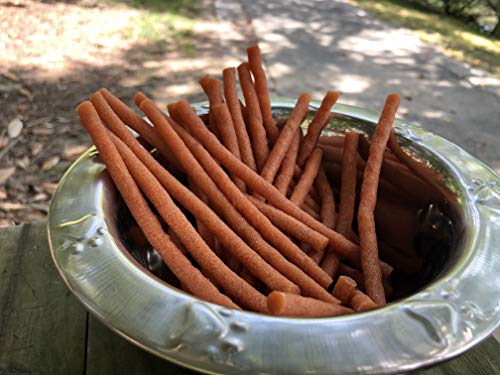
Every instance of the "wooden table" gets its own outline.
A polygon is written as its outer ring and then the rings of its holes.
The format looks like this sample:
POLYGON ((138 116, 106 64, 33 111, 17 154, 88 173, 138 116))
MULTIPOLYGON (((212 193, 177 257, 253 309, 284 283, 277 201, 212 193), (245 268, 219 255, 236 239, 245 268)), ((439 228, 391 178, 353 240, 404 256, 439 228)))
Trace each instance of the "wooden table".
MULTIPOLYGON (((162 360, 137 348, 112 332, 86 311, 83 307, 72 295, 63 283, 52 262, 47 243, 45 223, 38 223, 0 230, 0 375, 39 374, 90 375, 131 374, 195 374, 193 372, 162 360)), ((482 374, 487 375, 500 374, 500 344, 491 336, 489 339, 458 358, 434 368, 419 372, 423 375, 466 374, 482 374)))

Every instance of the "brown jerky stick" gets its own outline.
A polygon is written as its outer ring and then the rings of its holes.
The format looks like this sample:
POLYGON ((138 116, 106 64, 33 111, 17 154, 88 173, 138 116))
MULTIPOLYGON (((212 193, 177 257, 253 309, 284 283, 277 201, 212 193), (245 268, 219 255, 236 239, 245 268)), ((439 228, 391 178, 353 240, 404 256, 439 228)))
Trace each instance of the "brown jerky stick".
POLYGON ((334 287, 332 294, 344 304, 347 305, 351 299, 355 291, 357 284, 353 279, 346 276, 340 276, 334 287))
POLYGON ((245 118, 251 141, 257 167, 259 171, 262 169, 269 155, 269 150, 266 132, 263 126, 263 121, 255 88, 252 80, 248 63, 243 63, 237 67, 241 87, 245 101, 246 106, 245 113, 245 118))
MULTIPOLYGON (((307 206, 316 213, 319 213, 321 209, 319 204, 317 202, 318 198, 313 198, 313 195, 317 197, 317 191, 315 191, 315 187, 316 186, 312 185, 308 194, 308 195, 305 196, 304 201, 300 206, 301 207, 307 206)), ((292 179, 289 184, 289 190, 288 195, 291 195, 296 186, 296 182, 292 179)), ((297 180, 299 180, 303 173, 301 168, 300 167, 301 172, 299 176, 298 175, 297 180)))
POLYGON ((135 131, 149 143, 159 150, 159 152, 165 156, 173 165, 176 169, 180 169, 180 167, 176 160, 175 156, 171 151, 156 135, 153 128, 144 120, 120 100, 104 88, 100 88, 98 93, 103 96, 111 107, 124 123, 135 131))
POLYGON ((350 306, 356 311, 364 311, 373 309, 377 307, 377 305, 369 296, 358 290, 355 290, 353 294, 349 303, 350 306))
POLYGON ((357 236, 352 232, 352 225, 355 207, 357 169, 352 167, 355 165, 358 154, 357 150, 358 146, 359 134, 357 133, 348 132, 345 136, 345 143, 342 160, 341 184, 338 221, 337 220, 336 231, 341 234, 350 239, 354 242, 358 242, 357 236))
POLYGON ((163 230, 160 223, 151 210, 112 142, 109 138, 107 130, 103 127, 98 115, 91 102, 86 101, 76 107, 81 122, 91 137, 99 152, 101 158, 106 165, 109 173, 136 221, 150 243, 158 252, 170 269, 181 282, 188 287, 189 291, 194 295, 208 301, 232 308, 239 309, 229 298, 221 294, 217 289, 199 270, 195 268, 176 246, 172 242, 168 236, 163 230))
POLYGON ((271 144, 274 144, 279 136, 279 132, 272 114, 266 75, 262 65, 262 61, 259 46, 257 45, 253 45, 247 49, 249 67, 253 75, 255 83, 255 89, 259 103, 262 115, 264 127, 271 144))
POLYGON ((240 277, 244 280, 249 284, 258 290, 261 285, 259 281, 248 269, 244 268, 243 267, 240 273, 240 277))
MULTIPOLYGON (((206 227, 202 221, 196 219, 196 224, 199 234, 211 249, 215 249, 215 239, 213 235, 210 230, 206 227)), ((195 195, 199 197, 201 201, 207 204, 207 198, 191 179, 188 178, 188 184, 190 189, 195 195)))
POLYGON ((343 147, 344 143, 344 135, 333 135, 329 136, 320 136, 318 140, 318 143, 322 145, 327 145, 339 147, 343 147))
POLYGON ((212 113, 212 109, 214 105, 219 104, 223 102, 222 96, 222 82, 207 75, 206 75, 200 79, 199 82, 201 86, 208 98, 209 102, 209 119, 208 126, 211 131, 220 139, 220 135, 214 119, 212 113))
POLYGON ((304 198, 304 203, 300 206, 306 205, 308 206, 316 212, 320 212, 321 210, 321 208, 313 197, 310 195, 313 190, 314 186, 315 185, 312 185, 308 195, 307 194, 304 198))
POLYGON ((362 272, 346 265, 342 263, 340 263, 338 270, 338 274, 343 276, 347 276, 351 278, 356 281, 357 285, 361 288, 364 289, 363 285, 364 283, 363 276, 362 272))
POLYGON ((288 294, 280 292, 272 292, 267 298, 267 305, 270 313, 277 316, 298 317, 321 317, 343 315, 355 312, 349 308, 335 304, 328 303, 311 298, 288 294))
POLYGON ((338 99, 341 93, 328 91, 323 100, 314 118, 308 127, 307 133, 302 142, 300 150, 297 159, 297 163, 299 166, 303 166, 309 158, 311 153, 316 146, 320 133, 327 124, 330 117, 330 113, 331 109, 338 99))
MULTIPOLYGON (((140 146, 136 140, 105 102, 96 101, 100 116, 104 119, 110 129, 121 138, 134 153, 147 167, 167 190, 187 209, 198 219, 204 223, 219 239, 221 244, 226 246, 229 253, 234 256, 230 258, 237 258, 258 277, 270 287, 279 290, 298 293, 298 288, 274 269, 261 258, 239 237, 207 206, 166 170, 144 149, 140 146)), ((121 143, 117 137, 111 134, 113 141, 123 152, 127 152, 127 148, 121 143)), ((207 184, 203 181, 199 181, 202 187, 207 184)), ((231 203, 227 202, 230 208, 231 203)))
MULTIPOLYGON (((323 224, 329 228, 333 228, 335 226, 336 216, 334 195, 323 168, 320 165, 316 179, 316 183, 321 199, 320 217, 323 224)), ((306 253, 319 265, 324 259, 329 268, 322 267, 328 274, 333 276, 337 269, 332 269, 339 261, 337 255, 328 247, 324 254, 308 252, 306 253), (335 259, 328 259, 333 258, 335 259)))
POLYGON ((237 275, 219 259, 203 240, 189 221, 154 176, 127 147, 123 145, 121 154, 128 169, 141 189, 155 207, 160 215, 176 234, 207 276, 214 279, 217 284, 242 305, 254 311, 266 312, 266 307, 263 295, 256 290, 237 275))
POLYGON ((324 225, 329 228, 334 228, 336 224, 337 217, 336 213, 334 193, 327 178, 326 174, 322 166, 320 166, 316 179, 316 184, 321 200, 321 205, 320 214, 321 220, 324 225))
POLYGON ((318 212, 313 208, 305 204, 304 203, 301 207, 301 209, 311 217, 318 221, 320 220, 320 216, 318 212))
POLYGON ((301 130, 299 129, 294 136, 291 144, 289 149, 287 150, 278 173, 275 179, 274 184, 281 193, 286 196, 287 194, 288 188, 293 178, 294 174, 294 169, 296 164, 296 160, 298 152, 300 145, 300 134, 301 130))
MULTIPOLYGON (((330 301, 330 295, 310 277, 286 259, 275 249, 266 242, 261 236, 241 215, 218 188, 184 143, 185 141, 195 148, 203 149, 182 127, 172 122, 176 130, 174 131, 169 123, 165 122, 165 118, 152 102, 144 101, 141 107, 148 114, 155 125, 159 135, 165 139, 175 152, 183 166, 188 167, 187 172, 197 183, 214 205, 218 208, 219 212, 246 242, 278 271, 300 287, 303 294, 312 296, 319 299, 330 301), (179 133, 183 138, 179 138, 179 133)), ((188 112, 197 118, 191 110, 188 112)))
POLYGON ((328 244, 328 238, 317 232, 313 235, 308 235, 311 233, 312 229, 306 226, 306 225, 276 208, 250 196, 247 198, 261 211, 268 217, 270 221, 284 232, 301 241, 309 244, 315 252, 322 252, 328 244))
MULTIPOLYGON (((344 147, 335 147, 327 145, 320 145, 320 146, 324 153, 324 160, 328 162, 332 162, 336 163, 341 164, 343 156, 344 147)), ((357 169, 363 171, 365 166, 365 162, 360 155, 356 154, 356 158, 354 160, 356 164, 353 164, 357 169)))
POLYGON ((325 255, 325 252, 318 252, 313 249, 309 247, 310 248, 306 249, 306 253, 315 263, 319 265, 322 261, 325 255))
POLYGON ((219 104, 223 102, 222 95, 222 82, 219 80, 206 75, 200 79, 199 82, 203 89, 209 100, 209 104, 212 106, 213 105, 219 104))
MULTIPOLYGON (((329 180, 336 189, 340 192, 340 186, 338 183, 341 179, 341 165, 328 162, 324 162, 323 164, 325 171, 329 177, 329 180)), ((379 181, 379 190, 378 188, 380 194, 389 197, 394 197, 404 201, 407 197, 400 192, 396 187, 387 181, 381 178, 379 181)), ((357 170, 356 174, 357 176, 357 185, 360 186, 363 178, 363 171, 357 170)))
MULTIPOLYGON (((322 223, 328 228, 334 228, 336 223, 336 217, 334 193, 330 185, 323 167, 320 167, 316 180, 316 185, 322 202, 320 214, 322 223)), ((330 245, 325 252, 323 259, 320 259, 322 269, 333 277, 336 273, 340 262, 338 255, 333 250, 330 245)))
POLYGON ((366 165, 361 189, 358 213, 358 224, 360 240, 361 258, 361 264, 364 277, 364 286, 367 293, 373 301, 379 305, 384 305, 386 302, 378 253, 374 213, 376 201, 379 177, 385 148, 390 135, 391 129, 400 100, 399 95, 392 94, 387 97, 383 110, 372 138, 369 156, 366 165))
MULTIPOLYGON (((230 151, 239 159, 241 159, 238 143, 234 127, 227 105, 223 104, 216 104, 212 108, 214 119, 216 125, 223 143, 227 148, 230 151)), ((230 175, 234 182, 242 192, 246 192, 246 186, 242 180, 232 174, 230 175)))
MULTIPOLYGON (((425 204, 439 199, 436 195, 436 191, 432 189, 432 184, 431 186, 412 172, 404 171, 401 163, 395 163, 391 161, 384 160, 381 167, 381 178, 391 182, 397 189, 404 193, 405 196, 410 195, 414 201, 418 201, 421 204, 425 204)), ((365 137, 360 137, 359 146, 358 148, 361 156, 367 160, 370 144, 365 137)))
POLYGON ((225 99, 233 121, 234 129, 238 142, 241 158, 244 164, 245 164, 253 170, 257 172, 257 169, 249 136, 247 131, 242 113, 242 105, 237 96, 235 77, 236 69, 234 68, 228 68, 223 70, 224 90, 225 99))
MULTIPOLYGON (((449 202, 456 202, 456 196, 440 182, 442 176, 429 168, 422 163, 416 160, 406 153, 401 147, 398 142, 394 132, 392 130, 389 140, 389 146, 392 151, 403 164, 404 164, 422 180, 428 183, 432 188, 449 202)), ((434 194, 433 199, 439 201, 439 197, 434 194)))
POLYGON ((311 97, 308 93, 304 93, 299 96, 297 103, 285 125, 280 133, 279 137, 274 146, 261 171, 261 175, 264 180, 272 183, 287 151, 290 147, 294 136, 299 128, 302 121, 308 112, 308 108, 311 97))
POLYGON ((317 147, 312 153, 305 166, 304 171, 302 175, 294 189, 290 198, 291 201, 299 206, 303 204, 305 199, 315 180, 321 163, 323 151, 317 147))
POLYGON ((338 255, 332 250, 331 245, 325 252, 324 257, 321 263, 321 266, 323 270, 333 277, 337 274, 340 264, 340 259, 338 255))
MULTIPOLYGON (((197 159, 221 190, 230 200, 240 213, 250 221, 251 220, 254 227, 259 231, 263 238, 277 249, 292 262, 300 268, 312 278, 325 288, 331 283, 331 278, 307 256, 282 232, 272 224, 270 220, 253 205, 247 198, 232 182, 224 171, 204 148, 192 137, 186 137, 187 132, 181 132, 179 134, 197 159)), ((169 110, 175 117, 177 111, 174 105, 169 105, 169 110)), ((199 120, 198 116, 194 116, 195 119, 199 120)))
MULTIPOLYGON (((185 125, 189 127, 190 131, 207 150, 232 173, 233 173, 243 180, 249 188, 266 198, 272 205, 301 221, 313 229, 328 237, 333 248, 337 253, 347 258, 355 264, 360 264, 360 254, 359 247, 345 238, 345 237, 328 228, 291 202, 279 192, 276 188, 237 159, 226 149, 212 133, 208 131, 202 121, 193 112, 187 101, 182 100, 176 104, 177 116, 182 118, 185 125)), ((382 262, 383 271, 387 276, 392 271, 392 267, 382 262)))

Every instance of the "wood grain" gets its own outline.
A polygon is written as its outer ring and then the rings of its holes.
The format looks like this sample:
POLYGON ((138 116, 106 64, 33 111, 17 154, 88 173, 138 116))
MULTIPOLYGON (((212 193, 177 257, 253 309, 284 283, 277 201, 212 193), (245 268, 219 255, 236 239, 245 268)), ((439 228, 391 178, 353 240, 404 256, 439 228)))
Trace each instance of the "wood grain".
POLYGON ((199 373, 181 367, 161 359, 138 348, 113 332, 92 316, 90 316, 87 355, 86 375, 120 375, 124 374, 131 375, 166 375, 190 375, 199 373))
POLYGON ((25 225, 0 231, 0 374, 83 374, 84 359, 86 312, 82 306, 71 294, 55 269, 48 249, 45 223, 25 225))
MULTIPOLYGON (((158 358, 136 347, 111 331, 92 316, 89 316, 81 305, 71 294, 62 281, 53 264, 47 244, 45 223, 38 223, 0 230, 0 375, 38 374, 65 375, 91 375, 152 374, 191 375, 196 373, 158 358)), ((459 374, 478 375, 500 374, 500 343, 492 336, 485 341, 459 357, 435 367, 416 372, 420 375, 455 375, 459 374)))

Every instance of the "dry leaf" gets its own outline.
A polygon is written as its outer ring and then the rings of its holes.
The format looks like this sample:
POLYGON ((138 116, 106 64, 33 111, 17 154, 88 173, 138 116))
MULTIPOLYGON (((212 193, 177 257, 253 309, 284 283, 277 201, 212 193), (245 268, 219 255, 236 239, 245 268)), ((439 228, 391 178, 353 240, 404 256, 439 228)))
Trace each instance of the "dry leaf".
POLYGON ((0 169, 0 185, 1 185, 5 184, 10 177, 15 173, 16 169, 16 167, 10 167, 6 168, 0 169))
POLYGON ((30 163, 30 159, 26 156, 21 159, 19 159, 16 163, 17 166, 24 170, 25 170, 29 167, 30 163))
POLYGON ((11 202, 0 202, 0 210, 7 212, 21 210, 22 210, 28 207, 27 206, 23 204, 19 203, 11 202))
POLYGON ((58 156, 54 156, 45 161, 42 165, 42 170, 45 171, 50 169, 57 165, 59 163, 60 159, 58 156))
POLYGON ((31 203, 29 207, 33 209, 38 210, 43 212, 48 213, 49 209, 49 204, 45 203, 31 203))
POLYGON ((43 144, 39 143, 34 143, 32 146, 31 152, 32 156, 36 156, 37 155, 41 152, 43 148, 43 144))
POLYGON ((7 133, 10 139, 16 138, 20 135, 23 129, 23 123, 20 119, 16 118, 11 121, 7 126, 7 133))
POLYGON ((36 128, 32 128, 31 130, 34 135, 39 135, 43 136, 43 135, 47 136, 52 134, 53 133, 53 129, 49 129, 44 127, 34 127, 36 128))
POLYGON ((40 187, 45 191, 51 194, 52 194, 56 191, 58 184, 56 183, 48 182, 44 182, 46 183, 42 183, 40 187))
POLYGON ((14 82, 20 82, 20 79, 15 73, 7 71, 2 71, 1 74, 3 77, 14 82))
POLYGON ((75 146, 66 146, 63 154, 63 158, 67 160, 72 160, 76 158, 76 157, 80 155, 88 149, 88 145, 77 145, 75 146))
POLYGON ((0 228, 7 228, 15 225, 15 222, 9 219, 3 219, 1 220, 0 221, 0 228))
POLYGON ((43 193, 37 193, 31 200, 32 202, 36 202, 45 201, 49 198, 47 194, 43 193))
POLYGON ((1 190, 0 191, 0 200, 5 200, 7 197, 7 193, 5 191, 1 190))
POLYGON ((23 87, 18 90, 18 92, 19 94, 26 97, 31 101, 33 100, 33 96, 31 92, 26 88, 23 87))

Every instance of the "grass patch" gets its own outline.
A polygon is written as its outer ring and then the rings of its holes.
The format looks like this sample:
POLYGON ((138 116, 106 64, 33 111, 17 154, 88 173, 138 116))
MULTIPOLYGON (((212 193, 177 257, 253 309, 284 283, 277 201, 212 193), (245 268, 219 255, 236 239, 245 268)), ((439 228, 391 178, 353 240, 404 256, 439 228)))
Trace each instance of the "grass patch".
POLYGON ((400 0, 348 0, 352 3, 368 11, 389 22, 414 30, 424 42, 442 46, 445 54, 449 56, 483 69, 500 77, 500 40, 482 34, 473 28, 454 19, 422 10, 408 2, 400 0))
POLYGON ((198 4, 198 0, 111 0, 110 2, 114 4, 124 4, 128 6, 142 10, 140 15, 132 19, 130 25, 122 31, 123 35, 127 38, 134 40, 143 40, 149 42, 173 42, 185 53, 190 56, 195 56, 194 31, 193 31, 197 16, 199 15, 198 4))

